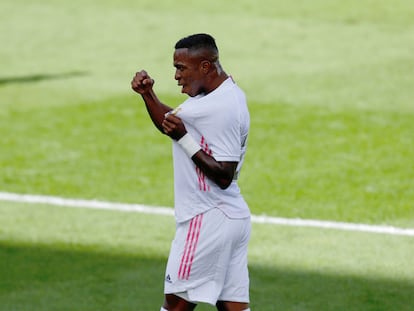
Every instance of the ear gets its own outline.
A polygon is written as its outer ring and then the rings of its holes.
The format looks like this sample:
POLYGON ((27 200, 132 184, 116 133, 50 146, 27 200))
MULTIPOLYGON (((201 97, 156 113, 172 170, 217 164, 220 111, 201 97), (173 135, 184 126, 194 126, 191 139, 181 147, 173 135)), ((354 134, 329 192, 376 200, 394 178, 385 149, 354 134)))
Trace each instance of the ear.
POLYGON ((211 65, 211 63, 209 61, 205 60, 203 60, 200 65, 200 68, 202 72, 206 74, 210 71, 211 65))

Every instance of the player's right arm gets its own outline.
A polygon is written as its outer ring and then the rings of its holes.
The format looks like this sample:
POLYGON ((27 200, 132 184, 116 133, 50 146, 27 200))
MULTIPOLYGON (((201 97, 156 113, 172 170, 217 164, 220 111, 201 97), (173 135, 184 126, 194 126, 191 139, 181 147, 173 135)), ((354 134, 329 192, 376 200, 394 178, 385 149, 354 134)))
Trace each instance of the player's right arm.
POLYGON ((141 70, 135 74, 131 83, 131 86, 134 91, 141 95, 145 103, 148 112, 153 122, 157 129, 164 133, 162 123, 164 120, 165 113, 172 110, 172 108, 162 103, 158 98, 155 93, 153 89, 154 81, 148 74, 145 70, 141 70))

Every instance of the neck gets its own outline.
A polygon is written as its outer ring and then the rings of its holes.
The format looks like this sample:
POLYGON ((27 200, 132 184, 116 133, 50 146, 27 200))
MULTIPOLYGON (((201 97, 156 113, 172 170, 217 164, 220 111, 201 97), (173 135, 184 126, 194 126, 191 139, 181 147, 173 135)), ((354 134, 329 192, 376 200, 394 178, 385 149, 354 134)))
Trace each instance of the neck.
POLYGON ((228 75, 223 70, 220 64, 217 61, 214 72, 212 72, 207 85, 209 86, 207 90, 207 87, 205 90, 205 94, 207 94, 213 91, 221 85, 228 77, 228 75))

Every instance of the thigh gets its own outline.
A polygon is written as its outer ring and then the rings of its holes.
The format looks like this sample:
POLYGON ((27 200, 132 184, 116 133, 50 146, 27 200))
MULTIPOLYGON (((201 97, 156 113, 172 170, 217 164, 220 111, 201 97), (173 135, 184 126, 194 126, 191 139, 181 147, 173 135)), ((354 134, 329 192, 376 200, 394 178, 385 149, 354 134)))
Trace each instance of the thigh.
POLYGON ((218 311, 244 311, 248 309, 250 304, 246 303, 231 302, 225 301, 218 301, 216 305, 218 311))
POLYGON ((196 304, 187 301, 173 294, 166 294, 164 303, 163 308, 167 309, 168 310, 187 311, 191 311, 195 309, 196 305, 196 304))
POLYGON ((250 219, 241 219, 239 220, 232 221, 232 226, 237 235, 233 241, 234 244, 225 275, 225 279, 222 291, 218 299, 224 301, 247 303, 249 302, 249 284, 248 261, 248 244, 250 239, 251 225, 250 219))
POLYGON ((167 294, 174 293, 187 292, 190 300, 196 302, 206 302, 214 305, 223 287, 229 261, 231 257, 233 244, 232 241, 234 233, 229 228, 228 223, 228 219, 219 209, 213 209, 203 214, 197 216, 187 223, 178 225, 176 233, 171 249, 166 271, 165 287, 164 292, 167 294))

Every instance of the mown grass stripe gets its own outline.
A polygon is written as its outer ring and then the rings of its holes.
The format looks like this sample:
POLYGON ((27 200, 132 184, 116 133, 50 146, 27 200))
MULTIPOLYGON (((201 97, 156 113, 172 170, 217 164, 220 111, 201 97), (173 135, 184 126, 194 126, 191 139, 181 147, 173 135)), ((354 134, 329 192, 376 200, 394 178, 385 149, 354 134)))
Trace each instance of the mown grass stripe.
MULTIPOLYGON (((43 204, 79 208, 84 208, 110 210, 114 210, 126 212, 136 212, 148 214, 164 215, 173 216, 174 212, 172 208, 159 206, 151 206, 139 204, 132 204, 113 202, 109 202, 94 200, 74 199, 52 196, 25 194, 20 194, 4 192, 0 192, 0 201, 7 201, 34 204, 43 204)), ((300 227, 311 227, 325 229, 331 229, 374 233, 383 234, 409 236, 414 236, 414 229, 406 228, 400 228, 391 226, 371 225, 365 224, 328 221, 306 219, 294 218, 296 219, 273 217, 265 215, 252 215, 252 222, 256 223, 278 225, 300 227)))

